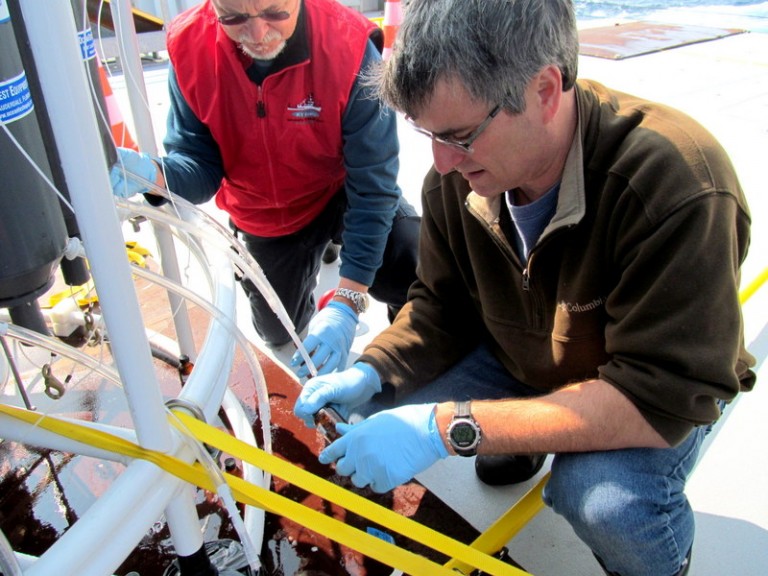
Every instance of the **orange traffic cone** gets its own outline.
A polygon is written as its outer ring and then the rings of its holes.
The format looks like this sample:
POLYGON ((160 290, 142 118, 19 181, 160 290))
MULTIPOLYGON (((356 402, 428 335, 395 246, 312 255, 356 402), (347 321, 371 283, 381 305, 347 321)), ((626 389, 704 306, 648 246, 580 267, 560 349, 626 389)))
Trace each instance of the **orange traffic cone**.
POLYGON ((403 12, 400 0, 385 0, 383 25, 384 37, 384 46, 382 56, 385 60, 391 55, 394 42, 398 29, 402 21, 403 12))
POLYGON ((99 61, 98 67, 100 82, 107 109, 107 115, 111 126, 111 130, 116 146, 133 149, 138 151, 138 147, 131 135, 123 119, 116 97, 115 97, 103 66, 99 61))

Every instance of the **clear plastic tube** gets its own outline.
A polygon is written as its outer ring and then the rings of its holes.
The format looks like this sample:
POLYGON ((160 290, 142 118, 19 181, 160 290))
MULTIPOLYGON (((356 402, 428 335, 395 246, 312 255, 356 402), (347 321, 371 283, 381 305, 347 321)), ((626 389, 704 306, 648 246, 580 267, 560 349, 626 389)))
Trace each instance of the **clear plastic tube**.
MULTIPOLYGON (((208 214, 192 203, 139 176, 126 172, 127 176, 151 190, 152 192, 169 200, 178 212, 177 205, 198 215, 215 233, 204 230, 197 230, 185 224, 177 224, 184 221, 180 216, 175 224, 193 234, 199 233, 215 245, 224 243, 227 255, 238 268, 242 270, 258 289, 278 317, 293 341, 312 375, 317 376, 316 368, 299 337, 292 322, 279 297, 274 290, 258 264, 239 241, 225 228, 208 214)), ((147 206, 141 206, 136 203, 121 199, 116 199, 118 206, 130 209, 147 216, 150 210, 157 210, 147 206)))

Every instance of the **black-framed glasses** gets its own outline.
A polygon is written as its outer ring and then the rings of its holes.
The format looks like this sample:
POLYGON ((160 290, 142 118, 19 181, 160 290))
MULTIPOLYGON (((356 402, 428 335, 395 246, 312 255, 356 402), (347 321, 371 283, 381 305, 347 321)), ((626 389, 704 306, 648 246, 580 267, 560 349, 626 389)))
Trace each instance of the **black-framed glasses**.
POLYGON ((433 133, 416 125, 410 117, 406 116, 406 119, 416 131, 427 136, 434 141, 444 145, 448 146, 465 154, 471 154, 473 151, 472 145, 488 126, 501 110, 502 106, 499 104, 494 107, 485 119, 467 138, 460 140, 447 136, 433 133))
POLYGON ((282 11, 278 11, 267 9, 256 14, 240 13, 233 13, 222 15, 217 18, 219 23, 225 26, 235 26, 244 24, 251 19, 260 18, 268 22, 279 22, 284 21, 290 18, 291 12, 283 10, 282 11))

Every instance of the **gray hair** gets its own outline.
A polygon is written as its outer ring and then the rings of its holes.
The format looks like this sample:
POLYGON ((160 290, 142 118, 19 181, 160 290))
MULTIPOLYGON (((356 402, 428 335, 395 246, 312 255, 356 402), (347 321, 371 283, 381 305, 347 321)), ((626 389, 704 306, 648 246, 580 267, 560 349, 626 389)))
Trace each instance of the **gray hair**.
POLYGON ((525 108, 524 92, 531 79, 545 66, 554 64, 561 70, 564 91, 572 87, 576 79, 578 62, 578 35, 572 0, 412 0, 407 3, 391 56, 381 67, 369 73, 366 83, 374 88, 382 99, 394 108, 414 117, 427 105, 439 80, 458 81, 473 98, 493 105, 500 104, 510 113, 522 113, 525 108))

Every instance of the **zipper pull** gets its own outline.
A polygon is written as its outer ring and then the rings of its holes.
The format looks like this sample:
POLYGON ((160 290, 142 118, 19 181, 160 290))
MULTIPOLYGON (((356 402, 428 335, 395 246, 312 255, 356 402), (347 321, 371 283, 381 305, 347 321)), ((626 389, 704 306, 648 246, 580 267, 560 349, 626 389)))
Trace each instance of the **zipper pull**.
POLYGON ((260 99, 257 104, 257 116, 260 118, 264 118, 266 115, 266 111, 264 102, 260 99))
POLYGON ((528 268, 523 269, 522 282, 522 287, 524 291, 529 291, 530 287, 530 280, 528 272, 528 268))

